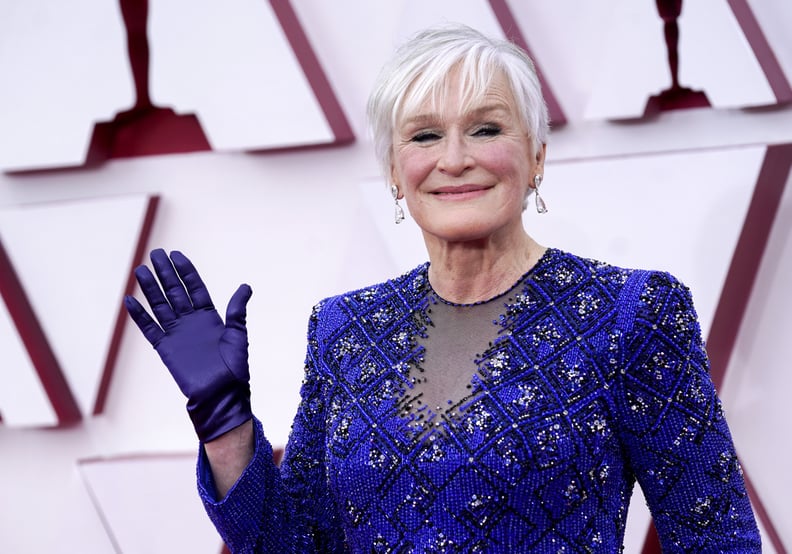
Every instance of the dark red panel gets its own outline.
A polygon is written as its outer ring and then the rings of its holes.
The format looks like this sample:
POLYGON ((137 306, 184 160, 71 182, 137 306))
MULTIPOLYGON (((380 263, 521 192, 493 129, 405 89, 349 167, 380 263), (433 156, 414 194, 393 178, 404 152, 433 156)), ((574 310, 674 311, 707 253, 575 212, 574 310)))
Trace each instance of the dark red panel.
POLYGON ((777 214, 792 165, 792 144, 768 146, 746 217, 731 260, 714 316, 707 342, 707 348, 710 359, 712 377, 717 387, 722 385, 738 334, 777 214))
POLYGON ((59 424, 63 425, 78 422, 82 417, 79 407, 52 349, 6 252, 0 240, 0 291, 9 313, 58 419, 59 424))
MULTIPOLYGON (((127 320, 127 312, 121 301, 119 301, 115 324, 104 366, 102 375, 95 402, 93 413, 95 415, 103 412, 107 396, 117 359, 122 336, 127 320)), ((150 197, 135 250, 132 258, 127 280, 124 291, 124 295, 131 295, 135 285, 134 268, 143 263, 157 208, 159 204, 159 196, 150 197)))
POLYGON ((728 0, 729 5, 758 61, 778 102, 782 103, 792 101, 792 87, 759 24, 747 0, 728 0))
POLYGON ((155 106, 151 101, 149 80, 150 68, 150 56, 147 32, 148 14, 148 0, 119 0, 127 37, 127 49, 135 90, 135 104, 131 109, 117 114, 112 121, 96 123, 89 147, 86 163, 92 165, 110 158, 118 158, 212 150, 195 114, 177 114, 170 108, 155 106))
POLYGON ((566 123, 567 119, 553 91, 545 77, 540 66, 539 62, 532 52, 515 19, 506 1, 507 0, 490 0, 491 8, 507 38, 522 48, 527 52, 534 62, 537 74, 542 85, 543 93, 548 109, 551 122, 554 126, 560 126, 566 123))
POLYGON ((293 8, 288 0, 270 0, 271 5, 297 58, 308 81, 334 135, 336 144, 341 144, 353 142, 355 138, 352 130, 329 82, 293 8))
MULTIPOLYGON (((792 166, 792 144, 768 146, 753 194, 719 299, 707 341, 707 349, 710 360, 713 381, 718 389, 722 385, 770 236, 792 166)), ((773 522, 760 497, 752 484, 748 474, 748 469, 744 467, 745 481, 754 509, 775 549, 780 554, 787 553, 773 522)), ((653 525, 644 544, 643 554, 659 554, 661 550, 653 525)))

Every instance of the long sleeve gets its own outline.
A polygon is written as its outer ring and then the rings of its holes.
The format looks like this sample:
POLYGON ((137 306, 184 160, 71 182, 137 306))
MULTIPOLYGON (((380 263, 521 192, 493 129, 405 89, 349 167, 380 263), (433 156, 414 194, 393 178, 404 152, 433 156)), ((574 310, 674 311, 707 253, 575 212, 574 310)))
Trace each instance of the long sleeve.
POLYGON ((339 554, 347 551, 340 519, 328 488, 326 454, 327 403, 332 382, 322 363, 322 346, 326 332, 327 322, 323 310, 333 299, 315 306, 311 319, 308 336, 308 353, 306 358, 305 375, 301 391, 301 402, 294 421, 281 468, 281 475, 292 502, 296 524, 295 544, 297 553, 339 554))
POLYGON ((629 280, 621 301, 620 323, 624 334, 620 375, 618 379, 617 396, 622 443, 630 466, 641 486, 652 514, 664 552, 703 552, 740 553, 761 552, 760 539, 731 436, 709 372, 709 365, 690 291, 669 274, 637 272, 629 280))
POLYGON ((319 304, 313 311, 309 324, 305 375, 301 390, 301 401, 295 417, 281 467, 276 467, 272 460, 272 449, 263 432, 260 422, 255 421, 255 454, 249 465, 225 497, 220 500, 214 498, 214 488, 208 463, 202 451, 198 464, 198 481, 199 491, 208 515, 233 553, 268 553, 273 552, 303 554, 317 553, 328 554, 344 552, 343 535, 326 485, 324 448, 325 408, 327 380, 319 369, 320 357, 317 333, 321 310, 319 304))
POLYGON ((214 483, 205 451, 201 448, 198 461, 198 490, 208 515, 225 542, 234 554, 278 551, 274 547, 289 537, 280 536, 287 525, 289 513, 286 506, 282 483, 279 472, 272 459, 272 449, 263 432, 261 423, 254 419, 255 449, 253 458, 241 476, 223 499, 216 499, 214 483))

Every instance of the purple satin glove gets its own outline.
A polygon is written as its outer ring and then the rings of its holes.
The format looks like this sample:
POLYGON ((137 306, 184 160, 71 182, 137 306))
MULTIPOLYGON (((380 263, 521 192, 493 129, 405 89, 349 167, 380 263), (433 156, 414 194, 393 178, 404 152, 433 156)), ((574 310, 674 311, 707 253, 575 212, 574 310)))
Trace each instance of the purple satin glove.
POLYGON ((160 356, 188 400, 187 409, 199 438, 205 442, 212 440, 252 418, 250 396, 246 320, 246 305, 253 291, 247 284, 241 285, 229 300, 225 325, 213 305, 207 289, 191 261, 180 252, 174 250, 169 258, 163 249, 152 250, 150 257, 157 279, 145 265, 135 268, 135 275, 157 321, 153 319, 142 305, 132 296, 125 297, 125 305, 131 317, 160 356))

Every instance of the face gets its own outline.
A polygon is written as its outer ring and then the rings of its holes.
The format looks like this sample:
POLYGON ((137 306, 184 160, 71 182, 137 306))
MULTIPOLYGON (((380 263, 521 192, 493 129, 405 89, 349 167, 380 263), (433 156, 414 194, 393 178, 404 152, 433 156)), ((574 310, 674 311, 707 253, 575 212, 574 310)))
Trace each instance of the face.
POLYGON ((427 100, 416 112, 401 115, 394 128, 391 178, 405 199, 411 215, 421 228, 427 241, 461 242, 504 239, 522 232, 522 215, 524 200, 535 175, 543 171, 545 147, 534 153, 531 138, 520 122, 516 105, 505 76, 498 74, 483 97, 463 107, 463 99, 455 87, 450 87, 433 110, 431 100, 427 100))

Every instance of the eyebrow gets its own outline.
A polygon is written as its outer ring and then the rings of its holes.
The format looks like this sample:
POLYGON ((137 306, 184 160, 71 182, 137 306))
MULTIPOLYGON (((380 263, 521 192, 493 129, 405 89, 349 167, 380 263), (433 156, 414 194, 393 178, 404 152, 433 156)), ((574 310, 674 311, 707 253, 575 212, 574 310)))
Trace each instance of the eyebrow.
MULTIPOLYGON (((465 113, 466 116, 473 116, 475 117, 485 115, 494 112, 509 112, 509 106, 503 103, 499 102, 477 107, 477 108, 465 113)), ((433 123, 441 119, 436 113, 429 113, 425 114, 420 114, 409 117, 403 120, 400 126, 401 127, 412 125, 421 125, 429 123, 433 123)))

